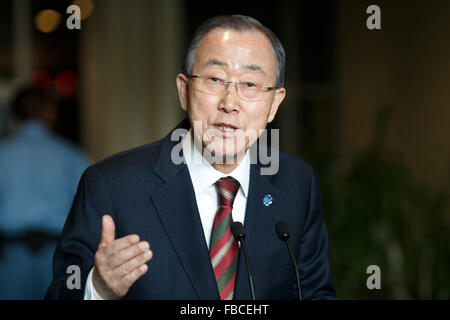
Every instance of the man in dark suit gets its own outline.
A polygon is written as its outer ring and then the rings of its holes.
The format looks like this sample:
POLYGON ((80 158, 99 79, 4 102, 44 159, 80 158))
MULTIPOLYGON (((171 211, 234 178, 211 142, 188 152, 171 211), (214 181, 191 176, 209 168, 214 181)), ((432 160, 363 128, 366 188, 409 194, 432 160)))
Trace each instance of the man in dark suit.
POLYGON ((181 106, 189 117, 161 141, 115 155, 88 168, 82 178, 54 257, 54 278, 47 292, 47 298, 84 299, 251 299, 251 293, 245 261, 230 230, 232 220, 244 223, 256 299, 298 299, 295 272, 284 244, 278 239, 274 226, 279 221, 287 222, 290 229, 290 238, 297 261, 303 299, 334 298, 335 294, 330 275, 327 231, 321 215, 321 201, 318 181, 311 167, 299 159, 272 148, 269 152, 271 167, 264 166, 259 156, 266 149, 260 138, 261 132, 273 120, 286 91, 283 87, 285 57, 283 47, 275 35, 253 18, 242 16, 219 16, 204 22, 194 35, 183 66, 183 71, 176 79, 181 106), (68 285, 70 265, 81 269, 81 285, 78 289, 68 285))

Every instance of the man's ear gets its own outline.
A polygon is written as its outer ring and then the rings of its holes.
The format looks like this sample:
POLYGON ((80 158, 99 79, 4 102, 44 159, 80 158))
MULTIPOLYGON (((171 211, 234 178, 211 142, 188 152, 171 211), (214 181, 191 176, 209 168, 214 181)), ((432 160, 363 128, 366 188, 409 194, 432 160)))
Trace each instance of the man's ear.
POLYGON ((177 75, 176 80, 180 102, 181 108, 185 111, 187 111, 188 101, 188 81, 187 76, 181 73, 177 75))
POLYGON ((268 119, 268 123, 272 122, 276 114, 279 107, 279 106, 284 99, 286 94, 286 89, 284 88, 280 88, 275 91, 274 99, 273 99, 269 115, 268 119))

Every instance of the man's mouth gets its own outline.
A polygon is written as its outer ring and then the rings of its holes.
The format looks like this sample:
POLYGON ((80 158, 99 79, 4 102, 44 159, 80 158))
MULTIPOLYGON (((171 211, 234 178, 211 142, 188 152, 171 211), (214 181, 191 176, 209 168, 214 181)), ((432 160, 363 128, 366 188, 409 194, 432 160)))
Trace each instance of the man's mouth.
POLYGON ((226 123, 217 123, 213 125, 215 126, 214 127, 218 129, 222 132, 227 133, 233 133, 237 128, 234 126, 230 124, 226 123))

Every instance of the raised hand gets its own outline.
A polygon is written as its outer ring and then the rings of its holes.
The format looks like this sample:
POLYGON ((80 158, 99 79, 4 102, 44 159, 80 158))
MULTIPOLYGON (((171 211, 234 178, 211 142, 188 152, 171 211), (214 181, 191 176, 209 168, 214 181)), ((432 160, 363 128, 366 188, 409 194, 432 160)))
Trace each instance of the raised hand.
POLYGON ((121 299, 128 291, 135 281, 147 272, 148 268, 146 264, 152 257, 153 253, 148 242, 140 240, 138 235, 129 235, 119 239, 115 239, 115 225, 112 217, 105 214, 102 218, 102 230, 101 239, 95 257, 95 265, 92 277, 93 284, 95 289, 100 296, 105 299, 121 299))

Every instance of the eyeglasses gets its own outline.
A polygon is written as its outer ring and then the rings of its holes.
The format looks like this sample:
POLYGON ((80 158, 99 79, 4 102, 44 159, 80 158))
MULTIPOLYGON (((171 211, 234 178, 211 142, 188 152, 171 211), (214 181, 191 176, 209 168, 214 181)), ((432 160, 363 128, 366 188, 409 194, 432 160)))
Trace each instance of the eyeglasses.
POLYGON ((223 91, 227 89, 229 84, 233 84, 236 85, 237 95, 242 99, 248 101, 257 101, 263 99, 263 93, 268 92, 266 91, 281 89, 277 87, 264 86, 260 83, 248 81, 235 82, 231 81, 227 81, 218 77, 212 75, 204 76, 191 74, 187 77, 198 79, 199 81, 197 89, 201 92, 212 95, 217 95, 223 93, 223 91))

